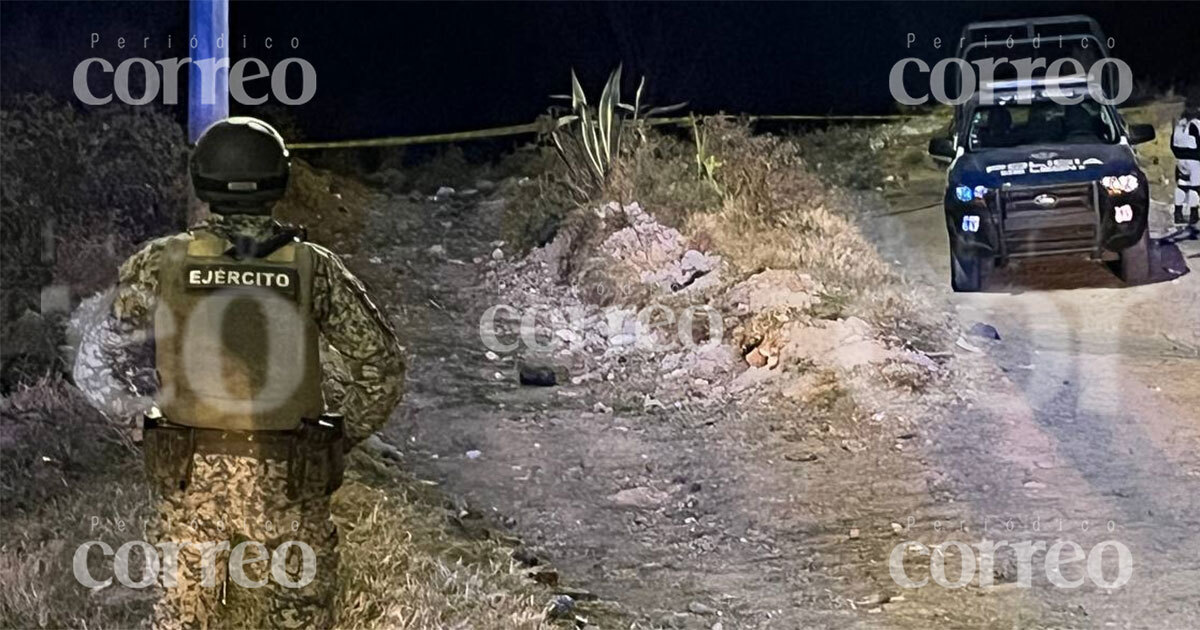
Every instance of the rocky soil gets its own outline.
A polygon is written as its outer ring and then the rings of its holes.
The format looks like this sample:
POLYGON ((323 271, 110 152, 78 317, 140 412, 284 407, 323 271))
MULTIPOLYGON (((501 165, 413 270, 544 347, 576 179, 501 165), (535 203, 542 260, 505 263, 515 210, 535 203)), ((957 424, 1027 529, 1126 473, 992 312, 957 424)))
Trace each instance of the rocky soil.
MULTIPOLYGON (((964 459, 977 451, 978 432, 959 437, 944 423, 971 404, 953 393, 946 376, 960 360, 957 356, 926 357, 881 343, 860 319, 809 317, 748 350, 734 341, 669 345, 663 330, 643 329, 626 307, 593 305, 563 280, 555 244, 513 261, 495 237, 504 198, 440 196, 437 200, 390 199, 370 222, 371 242, 350 258, 399 322, 413 357, 409 396, 382 439, 397 446, 416 473, 435 480, 498 528, 523 540, 525 561, 552 564, 561 582, 580 589, 579 600, 592 599, 592 621, 604 627, 863 627, 924 625, 948 615, 966 624, 1007 626, 1038 613, 1007 605, 1020 595, 945 589, 902 590, 887 573, 888 552, 915 527, 928 527, 940 509, 974 517, 951 504, 970 489, 956 486, 952 466, 929 461, 942 448, 964 459), (519 342, 519 315, 496 316, 495 332, 507 348, 489 348, 479 322, 498 305, 545 310, 534 322, 534 344, 519 342), (548 366, 556 386, 521 386, 521 373, 548 366), (880 385, 891 369, 903 375, 880 385)), ((647 250, 629 246, 626 236, 607 238, 603 247, 669 300, 692 293, 713 299, 730 331, 770 312, 801 313, 822 298, 809 277, 770 270, 748 280, 677 288, 702 265, 721 279, 720 259, 691 252, 640 208, 608 206, 599 212, 635 216, 616 232, 656 245, 647 250)))

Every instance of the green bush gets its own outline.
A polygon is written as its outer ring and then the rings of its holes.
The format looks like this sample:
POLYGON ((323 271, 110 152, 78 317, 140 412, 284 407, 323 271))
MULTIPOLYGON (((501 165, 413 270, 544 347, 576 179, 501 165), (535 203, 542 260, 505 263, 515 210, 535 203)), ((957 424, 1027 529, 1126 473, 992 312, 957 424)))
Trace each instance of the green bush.
POLYGON ((187 147, 182 128, 164 113, 148 107, 106 107, 81 111, 43 96, 17 96, 0 113, 0 161, 2 165, 0 205, 2 209, 5 246, 0 256, 4 275, 5 322, 36 305, 36 295, 42 286, 53 283, 71 285, 77 294, 96 291, 115 279, 116 266, 142 241, 185 227, 188 212, 187 147))

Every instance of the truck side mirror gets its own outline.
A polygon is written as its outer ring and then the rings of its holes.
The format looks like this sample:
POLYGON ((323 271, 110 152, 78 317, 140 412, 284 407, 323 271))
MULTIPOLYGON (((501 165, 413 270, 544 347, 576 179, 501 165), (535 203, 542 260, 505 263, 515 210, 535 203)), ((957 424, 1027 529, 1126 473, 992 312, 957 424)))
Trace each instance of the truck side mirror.
POLYGON ((935 137, 930 140, 928 148, 929 154, 936 158, 954 159, 956 153, 955 148, 952 140, 947 137, 935 137))
POLYGON ((1149 124, 1136 124, 1130 126, 1127 131, 1127 135, 1128 141, 1132 144, 1139 144, 1152 141, 1156 136, 1156 132, 1154 126, 1149 124))

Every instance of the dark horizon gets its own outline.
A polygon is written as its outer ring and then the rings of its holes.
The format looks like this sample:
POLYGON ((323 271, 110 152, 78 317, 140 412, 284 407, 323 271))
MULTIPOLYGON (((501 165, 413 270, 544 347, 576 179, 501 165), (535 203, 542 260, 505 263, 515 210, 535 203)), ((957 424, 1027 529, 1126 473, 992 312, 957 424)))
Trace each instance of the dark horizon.
MULTIPOLYGON (((294 53, 314 63, 319 85, 313 102, 289 109, 313 140, 448 132, 529 122, 552 103, 549 95, 567 91, 572 68, 589 91, 596 91, 612 68, 624 64, 626 89, 632 91, 639 76, 646 75, 646 101, 659 105, 686 100, 694 111, 769 114, 878 114, 897 109, 887 89, 888 70, 902 57, 917 56, 933 62, 949 54, 963 24, 976 20, 1080 13, 1094 16, 1116 44, 1113 53, 1131 65, 1136 80, 1158 89, 1195 79, 1200 69, 1175 52, 1192 27, 1195 6, 1182 3, 859 3, 328 3, 233 2, 230 7, 232 40, 249 44, 233 54, 259 57, 270 65, 294 53), (299 37, 299 50, 278 44, 299 37), (933 50, 933 37, 943 38, 943 50, 933 50), (918 41, 906 49, 906 34, 914 33, 918 41), (266 36, 274 37, 275 49, 264 49, 266 36)), ((94 55, 118 61, 133 55, 153 60, 181 56, 187 25, 187 3, 111 2, 4 2, 1 58, 5 97, 34 90, 77 102, 71 91, 71 74, 77 62, 94 55), (117 49, 118 36, 148 47, 117 49), (91 33, 99 33, 101 42, 90 49, 91 33)))

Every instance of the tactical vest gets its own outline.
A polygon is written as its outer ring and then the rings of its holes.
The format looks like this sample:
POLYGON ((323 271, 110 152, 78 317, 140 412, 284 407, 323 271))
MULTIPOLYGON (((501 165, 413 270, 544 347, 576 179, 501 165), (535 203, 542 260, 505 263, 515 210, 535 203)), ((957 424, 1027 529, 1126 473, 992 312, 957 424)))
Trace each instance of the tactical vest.
POLYGON ((226 254, 232 243, 211 233, 198 230, 189 238, 171 239, 165 250, 164 264, 159 269, 159 306, 155 315, 156 361, 160 384, 157 404, 168 421, 186 426, 240 431, 296 429, 303 418, 316 419, 324 412, 317 327, 312 315, 313 253, 304 243, 288 243, 263 258, 238 260, 226 254))

